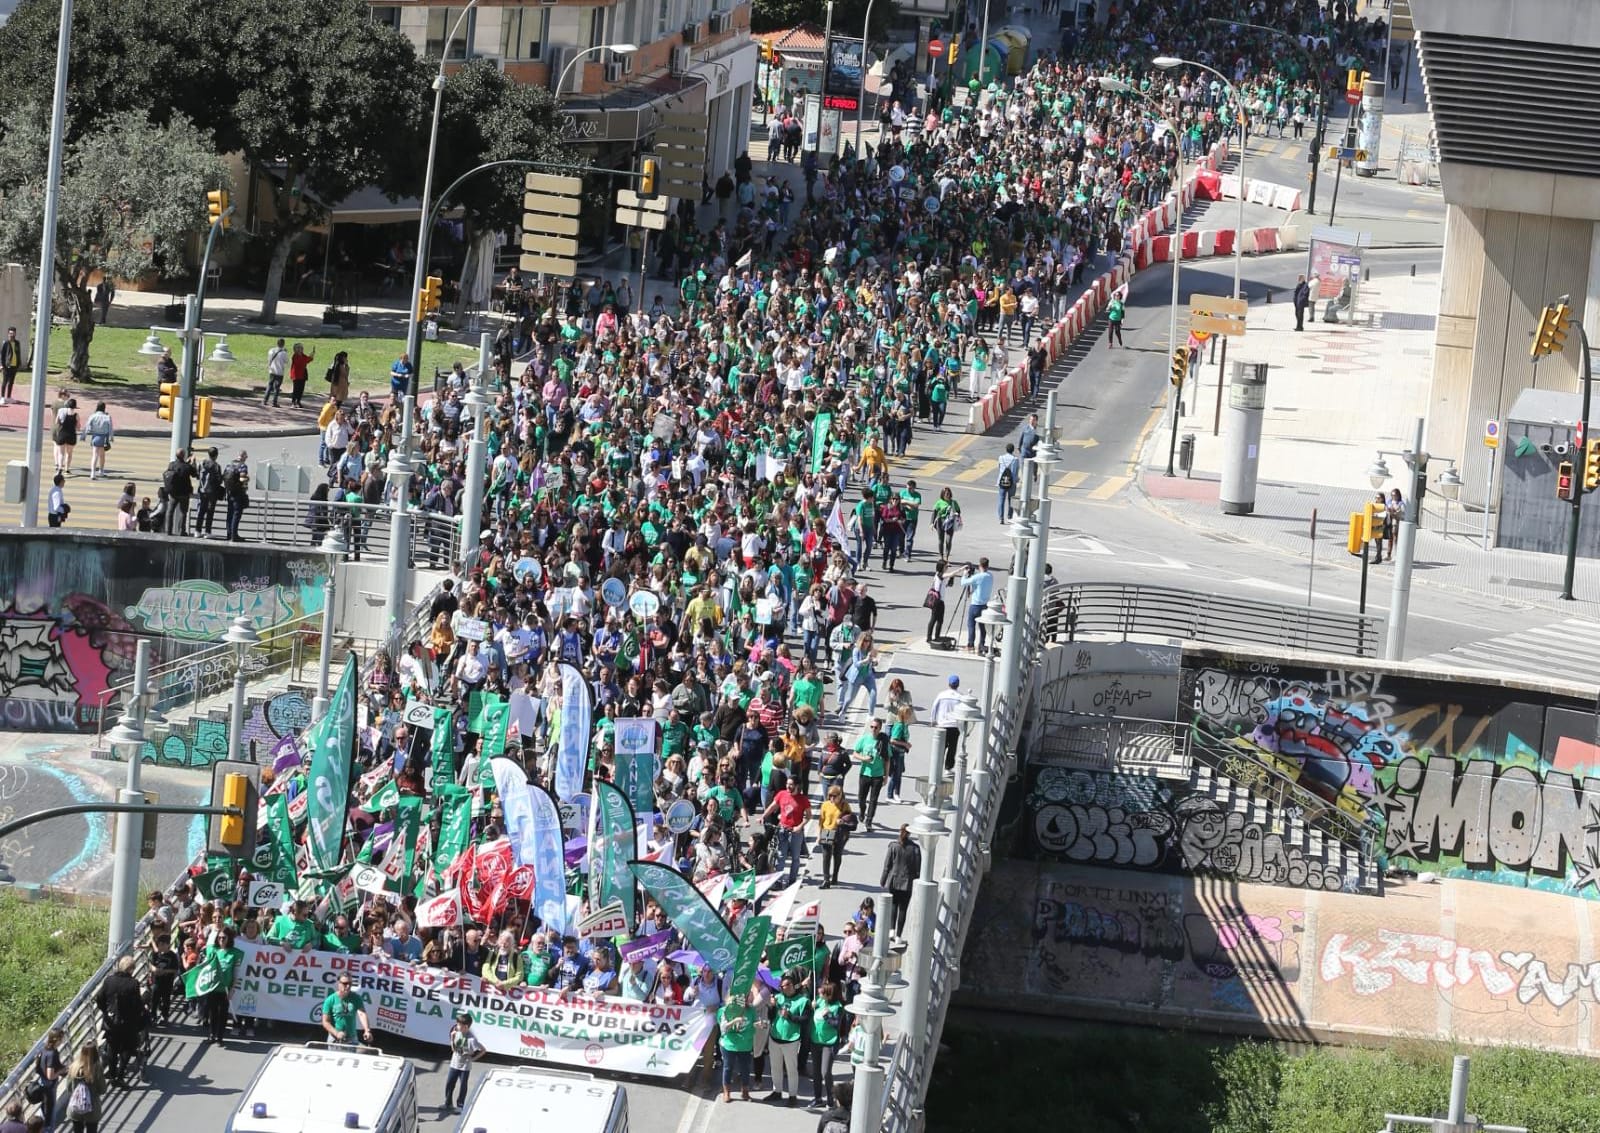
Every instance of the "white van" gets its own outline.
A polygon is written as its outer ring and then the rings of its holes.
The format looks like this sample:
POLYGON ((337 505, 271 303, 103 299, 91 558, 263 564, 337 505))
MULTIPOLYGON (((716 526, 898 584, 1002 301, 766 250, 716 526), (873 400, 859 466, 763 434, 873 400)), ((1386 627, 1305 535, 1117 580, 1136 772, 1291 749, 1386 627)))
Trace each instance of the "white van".
POLYGON ((375 1048, 313 1043, 302 1046, 280 1046, 271 1052, 244 1093, 241 1102, 226 1126, 226 1133, 337 1133, 350 1128, 376 1133, 417 1133, 416 1072, 407 1059, 384 1054, 375 1048))
POLYGON ((492 1068, 481 1077, 458 1124, 456 1133, 546 1133, 552 1129, 567 1133, 627 1133, 629 1127, 627 1093, 623 1086, 585 1073, 529 1068, 492 1068))

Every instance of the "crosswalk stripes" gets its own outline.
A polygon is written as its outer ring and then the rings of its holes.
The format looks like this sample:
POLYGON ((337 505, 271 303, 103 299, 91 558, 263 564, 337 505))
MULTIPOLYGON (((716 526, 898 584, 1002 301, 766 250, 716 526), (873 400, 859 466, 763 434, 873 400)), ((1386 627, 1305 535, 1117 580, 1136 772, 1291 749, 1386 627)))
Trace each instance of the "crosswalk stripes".
POLYGON ((1087 481, 1090 477, 1088 473, 1080 471, 1073 471, 1063 474, 1052 486, 1052 492, 1066 492, 1074 490, 1087 481))
POLYGON ((953 477, 956 481, 964 483, 972 483, 980 480, 989 475, 998 472, 998 463, 997 459, 990 458, 979 462, 972 467, 957 474, 953 477))
POLYGON ((1131 476, 1121 475, 1106 478, 1105 482, 1088 493, 1088 499, 1100 501, 1110 500, 1131 482, 1131 476))
MULTIPOLYGON (((894 468, 896 478, 908 478, 943 480, 953 483, 992 486, 992 481, 998 472, 998 458, 982 458, 951 476, 946 474, 958 462, 946 456, 912 459, 904 466, 894 468)), ((1052 483, 1052 492, 1066 495, 1070 493, 1081 499, 1103 502, 1110 501, 1131 483, 1131 477, 1126 475, 1102 476, 1078 470, 1063 473, 1052 483)))
POLYGON ((1455 646, 1448 650, 1416 658, 1415 663, 1474 672, 1495 672, 1593 684, 1600 669, 1600 623, 1579 619, 1568 619, 1516 631, 1510 634, 1455 646))

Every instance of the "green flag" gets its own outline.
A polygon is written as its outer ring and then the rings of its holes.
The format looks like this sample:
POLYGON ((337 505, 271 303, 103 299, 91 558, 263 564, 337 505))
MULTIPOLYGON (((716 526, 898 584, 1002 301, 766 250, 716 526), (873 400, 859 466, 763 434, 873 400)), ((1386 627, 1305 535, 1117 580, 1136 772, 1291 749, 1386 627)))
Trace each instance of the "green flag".
POLYGON ((637 854, 637 836, 634 812, 626 795, 613 784, 601 781, 596 783, 594 837, 599 844, 590 846, 591 891, 598 892, 596 905, 603 906, 619 900, 631 925, 635 918, 635 882, 629 864, 637 854))
POLYGON ((466 848, 470 840, 471 804, 471 793, 466 789, 452 784, 444 787, 439 793, 442 815, 437 845, 434 856, 435 873, 442 878, 445 871, 466 848))
POLYGON ((223 966, 215 956, 208 956, 184 974, 184 989, 186 998, 192 999, 201 998, 215 991, 222 990, 225 973, 223 966))
POLYGON ((208 869, 195 878, 196 888, 203 899, 231 902, 237 895, 236 869, 231 863, 226 866, 208 869))
POLYGON ((307 845, 310 867, 314 872, 331 870, 339 865, 343 849, 351 776, 356 717, 358 663, 352 654, 348 660, 327 714, 307 731, 306 738, 312 753, 307 811, 307 845))
POLYGON ((386 809, 399 805, 401 800, 396 780, 390 779, 381 786, 361 807, 363 811, 375 815, 381 814, 386 809))
POLYGON ((413 874, 418 838, 421 825, 421 812, 422 800, 414 795, 399 799, 394 838, 403 849, 404 856, 401 889, 406 889, 413 874))
POLYGON ((738 940, 721 917, 689 879, 676 870, 658 863, 635 861, 629 864, 635 877, 659 903, 670 921, 684 936, 688 943, 715 972, 729 972, 734 966, 738 949, 738 940))
POLYGON ((291 820, 289 814, 289 799, 287 793, 280 792, 269 797, 267 801, 268 834, 271 859, 266 875, 292 890, 298 886, 298 882, 291 820))
MULTIPOLYGON (((768 967, 775 973, 780 974, 797 967, 816 966, 818 949, 815 939, 808 935, 788 938, 775 945, 768 967)), ((821 948, 823 955, 827 955, 827 948, 821 948)))
POLYGON ((728 886, 724 894, 724 899, 729 900, 737 898, 742 898, 748 901, 754 901, 756 893, 757 877, 755 870, 750 870, 732 875, 728 886))
POLYGON ((487 721, 485 715, 491 705, 498 702, 498 698, 489 695, 480 690, 474 690, 468 694, 467 709, 468 730, 481 735, 485 734, 487 721))
POLYGON ((488 705, 482 714, 484 729, 481 733, 482 749, 487 759, 504 754, 509 722, 509 705, 503 701, 495 700, 488 705))
POLYGON ((831 426, 832 412, 818 412, 813 419, 813 431, 810 470, 813 475, 821 473, 831 426))
POLYGON ((765 915, 748 918, 739 941, 738 951, 730 983, 730 995, 742 995, 748 992, 756 976, 762 955, 772 930, 772 920, 765 915))
POLYGON ((454 783, 456 778, 454 712, 449 709, 434 708, 433 713, 433 726, 430 749, 433 789, 438 792, 440 785, 454 783))

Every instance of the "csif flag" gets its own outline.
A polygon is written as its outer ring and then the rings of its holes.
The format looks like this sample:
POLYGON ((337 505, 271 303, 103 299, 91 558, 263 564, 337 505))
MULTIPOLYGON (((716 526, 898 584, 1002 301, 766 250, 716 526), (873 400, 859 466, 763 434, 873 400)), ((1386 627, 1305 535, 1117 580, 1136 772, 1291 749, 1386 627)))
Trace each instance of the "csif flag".
POLYGON ((310 873, 333 871, 341 864, 351 778, 356 719, 357 662, 353 654, 347 661, 328 712, 307 731, 307 741, 312 753, 308 792, 306 845, 308 849, 310 873))

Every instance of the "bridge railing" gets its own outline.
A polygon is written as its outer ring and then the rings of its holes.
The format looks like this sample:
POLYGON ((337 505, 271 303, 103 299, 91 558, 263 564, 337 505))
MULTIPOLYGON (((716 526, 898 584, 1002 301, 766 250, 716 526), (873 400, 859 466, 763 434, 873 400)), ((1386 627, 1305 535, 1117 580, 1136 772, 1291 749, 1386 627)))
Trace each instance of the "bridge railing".
POLYGON ((1053 586, 1045 595, 1041 640, 1060 643, 1091 637, 1114 637, 1122 639, 1167 639, 1375 657, 1382 642, 1382 619, 1373 614, 1351 613, 1267 602, 1228 595, 1141 584, 1084 582, 1053 586))

